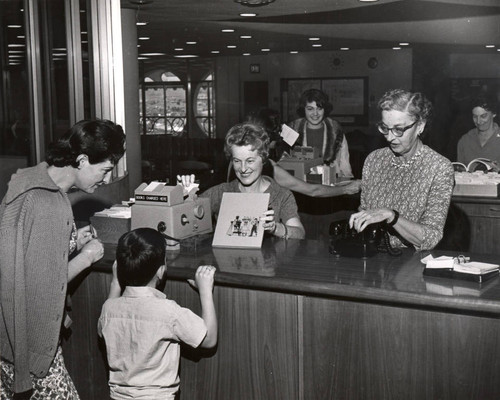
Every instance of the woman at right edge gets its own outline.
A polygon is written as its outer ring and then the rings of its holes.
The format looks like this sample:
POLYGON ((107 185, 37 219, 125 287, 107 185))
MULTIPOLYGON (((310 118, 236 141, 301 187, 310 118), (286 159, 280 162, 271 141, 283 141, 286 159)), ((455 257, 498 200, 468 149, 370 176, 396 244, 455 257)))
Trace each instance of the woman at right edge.
POLYGON ((382 120, 377 124, 378 129, 384 136, 389 146, 370 153, 364 164, 362 178, 360 211, 351 215, 349 222, 351 228, 362 231, 373 223, 384 223, 390 232, 390 242, 393 247, 405 247, 412 246, 418 250, 428 250, 434 248, 442 238, 454 183, 454 172, 451 162, 424 144, 421 139, 431 114, 432 105, 421 93, 395 89, 385 93, 379 101, 378 106, 381 111, 382 120))

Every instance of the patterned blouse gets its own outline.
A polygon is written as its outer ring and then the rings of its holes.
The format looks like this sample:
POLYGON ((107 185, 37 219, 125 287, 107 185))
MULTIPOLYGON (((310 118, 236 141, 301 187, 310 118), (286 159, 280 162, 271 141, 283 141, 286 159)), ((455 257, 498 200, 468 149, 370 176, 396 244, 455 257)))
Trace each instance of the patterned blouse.
MULTIPOLYGON (((434 248, 442 238, 444 225, 446 220, 454 183, 454 171, 450 161, 427 146, 423 146, 410 160, 405 161, 400 157, 396 157, 388 147, 374 151, 367 158, 363 168, 361 200, 361 209, 387 208, 397 210, 402 217, 422 225, 424 229, 423 243, 416 250, 426 250, 434 248)), ((390 240, 392 245, 396 247, 405 247, 411 245, 393 230, 390 240)))

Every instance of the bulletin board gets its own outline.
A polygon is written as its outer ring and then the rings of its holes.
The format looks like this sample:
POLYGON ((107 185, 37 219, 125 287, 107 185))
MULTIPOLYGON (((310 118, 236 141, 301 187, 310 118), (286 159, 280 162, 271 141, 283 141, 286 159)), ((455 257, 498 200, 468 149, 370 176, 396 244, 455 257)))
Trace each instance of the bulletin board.
POLYGON ((296 111, 298 107, 300 96, 304 91, 312 88, 321 90, 327 94, 333 106, 333 111, 329 116, 338 121, 343 125, 354 125, 359 126, 368 125, 368 77, 336 77, 334 78, 308 78, 286 79, 281 79, 281 91, 282 111, 283 121, 290 121, 298 118, 296 111))

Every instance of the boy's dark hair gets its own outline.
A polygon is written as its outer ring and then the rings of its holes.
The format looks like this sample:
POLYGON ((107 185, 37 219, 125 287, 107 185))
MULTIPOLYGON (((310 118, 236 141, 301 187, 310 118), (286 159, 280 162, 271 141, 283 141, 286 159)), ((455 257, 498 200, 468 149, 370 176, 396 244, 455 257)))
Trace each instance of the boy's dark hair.
POLYGON ((116 251, 117 271, 117 276, 121 287, 132 286, 146 286, 153 278, 160 267, 165 264, 165 248, 166 244, 164 236, 159 232, 151 228, 137 228, 121 236, 118 242, 116 251))
POLYGON ((87 155, 90 164, 97 164, 108 160, 115 165, 125 152, 125 135, 121 126, 116 124, 110 120, 82 120, 74 125, 59 139, 50 144, 46 157, 47 164, 59 167, 71 166, 77 169, 78 165, 77 157, 81 154, 87 155))

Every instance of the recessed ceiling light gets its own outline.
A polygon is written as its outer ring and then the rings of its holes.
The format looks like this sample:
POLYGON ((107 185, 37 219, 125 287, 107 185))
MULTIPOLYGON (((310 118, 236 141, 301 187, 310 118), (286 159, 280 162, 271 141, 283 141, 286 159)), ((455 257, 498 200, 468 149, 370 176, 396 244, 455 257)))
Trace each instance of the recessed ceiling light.
POLYGON ((347 47, 341 47, 340 50, 343 51, 347 51, 351 48, 347 47))
POLYGON ((185 49, 183 48, 179 48, 181 47, 177 48, 174 48, 174 51, 182 51, 185 49))
POLYGON ((25 36, 23 35, 18 35, 17 38, 20 39, 25 39, 25 36))
POLYGON ((361 2, 376 2, 379 0, 358 0, 361 2))
POLYGON ((499 48, 496 50, 500 52, 500 48, 499 48))
POLYGON ((312 41, 318 41, 321 39, 318 37, 310 37, 309 40, 312 41))
POLYGON ((323 46, 320 44, 313 44, 312 47, 317 47, 318 48, 323 46))
POLYGON ((298 54, 298 51, 290 51, 290 54, 298 54))
POLYGON ((407 42, 403 42, 399 43, 399 46, 407 46, 410 44, 407 42))
POLYGON ((187 41, 186 44, 189 45, 194 45, 198 43, 195 41, 187 41))
POLYGON ((232 45, 227 45, 226 47, 230 49, 233 49, 237 47, 238 46, 232 45))
POLYGON ((138 57, 139 60, 147 60, 150 58, 146 57, 138 57))
POLYGON ((242 17, 254 17, 258 15, 255 13, 240 13, 239 15, 242 17))
POLYGON ((221 52, 217 50, 212 50, 211 53, 214 54, 218 54, 221 52))
POLYGON ((244 53, 241 55, 245 56, 249 56, 252 54, 248 53, 244 53))
POLYGON ((142 40, 150 40, 150 37, 140 37, 137 39, 142 40))
POLYGON ((395 50, 401 50, 401 47, 396 46, 391 49, 395 50))
POLYGON ((234 29, 222 29, 221 32, 227 33, 231 33, 235 31, 234 29))
POLYGON ((487 45, 484 46, 487 48, 495 48, 495 45, 491 44, 487 45))
POLYGON ((199 56, 195 55, 176 55, 173 57, 180 58, 196 58, 199 56))
POLYGON ((22 28, 22 25, 18 25, 10 24, 12 25, 7 25, 8 28, 22 28))
POLYGON ((25 45, 23 44, 8 44, 8 47, 25 47, 25 45))
POLYGON ((250 35, 241 35, 240 38, 243 39, 250 39, 253 37, 250 35))
POLYGON ((136 25, 139 26, 145 26, 149 23, 145 22, 136 22, 136 25))
POLYGON ((138 54, 141 56, 158 56, 165 55, 165 53, 157 52, 153 52, 149 53, 144 53, 138 54))
POLYGON ((268 48, 264 48, 260 50, 264 52, 268 52, 271 50, 268 48))
POLYGON ((24 53, 24 51, 22 50, 9 50, 8 52, 9 54, 13 54, 18 53, 16 54, 24 53))

